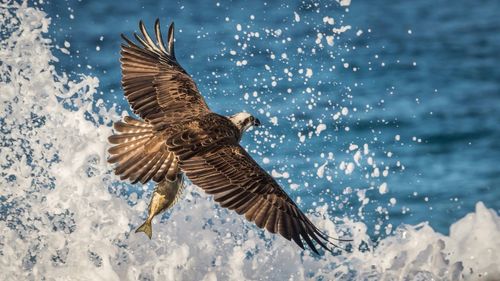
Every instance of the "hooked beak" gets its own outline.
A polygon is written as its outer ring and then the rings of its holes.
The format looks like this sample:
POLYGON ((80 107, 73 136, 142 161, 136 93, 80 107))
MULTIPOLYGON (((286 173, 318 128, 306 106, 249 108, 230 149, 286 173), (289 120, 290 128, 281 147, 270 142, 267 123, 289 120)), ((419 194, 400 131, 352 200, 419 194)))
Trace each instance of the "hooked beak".
POLYGON ((253 126, 260 126, 261 124, 260 120, 256 118, 255 117, 253 124, 253 126))

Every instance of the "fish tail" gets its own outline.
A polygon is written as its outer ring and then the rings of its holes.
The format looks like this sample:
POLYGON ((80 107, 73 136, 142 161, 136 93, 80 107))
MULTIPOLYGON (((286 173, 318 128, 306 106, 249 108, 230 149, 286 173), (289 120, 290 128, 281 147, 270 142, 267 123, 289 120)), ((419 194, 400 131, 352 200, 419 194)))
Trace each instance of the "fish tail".
POLYGON ((149 238, 150 240, 152 237, 152 227, 151 222, 150 220, 146 220, 141 226, 137 228, 135 232, 137 233, 140 232, 144 232, 149 238))

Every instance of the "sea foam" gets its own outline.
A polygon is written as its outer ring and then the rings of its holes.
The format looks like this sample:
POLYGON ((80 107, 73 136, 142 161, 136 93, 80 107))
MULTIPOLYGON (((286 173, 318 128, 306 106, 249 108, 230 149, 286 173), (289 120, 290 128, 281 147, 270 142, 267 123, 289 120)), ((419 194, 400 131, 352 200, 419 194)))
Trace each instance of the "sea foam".
POLYGON ((478 202, 474 211, 452 225, 448 236, 437 233, 425 222, 415 225, 402 225, 376 245, 370 242, 366 225, 346 218, 335 219, 328 217, 328 206, 318 206, 310 216, 317 225, 333 236, 349 233, 353 240, 352 251, 333 256, 327 254, 317 258, 309 251, 302 251, 291 242, 259 230, 236 214, 217 207, 211 198, 194 186, 189 186, 183 200, 159 223, 154 223, 153 241, 133 232, 145 214, 148 201, 115 177, 106 161, 107 138, 111 133, 110 120, 119 120, 121 115, 94 98, 100 83, 96 77, 80 75, 76 80, 54 70, 57 59, 52 53, 53 43, 47 36, 51 21, 45 13, 24 3, 11 2, 0 5, 1 28, 0 57, 0 122, 1 126, 0 187, 0 280, 305 280, 500 280, 500 219, 497 213, 478 202))

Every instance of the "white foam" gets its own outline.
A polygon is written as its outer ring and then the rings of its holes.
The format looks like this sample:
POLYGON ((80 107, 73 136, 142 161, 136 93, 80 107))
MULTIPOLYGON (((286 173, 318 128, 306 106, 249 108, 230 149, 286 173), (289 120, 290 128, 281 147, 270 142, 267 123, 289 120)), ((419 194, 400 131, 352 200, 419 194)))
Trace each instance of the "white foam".
POLYGON ((341 6, 349 6, 351 4, 351 0, 337 0, 341 6))
POLYGON ((343 107, 341 110, 342 115, 346 116, 348 114, 349 110, 347 107, 343 107))
POLYGON ((318 167, 320 168, 317 169, 317 175, 319 178, 323 178, 324 176, 325 168, 328 163, 328 161, 324 161, 326 162, 322 165, 318 167))
POLYGON ((384 194, 388 192, 388 187, 386 182, 383 182, 379 187, 378 189, 380 194, 384 194))
POLYGON ((321 123, 317 125, 315 132, 318 137, 320 135, 322 131, 326 130, 327 128, 326 124, 321 123))
POLYGON ((296 22, 300 22, 300 15, 296 12, 294 12, 294 19, 296 22))
POLYGON ((323 19, 324 24, 325 23, 328 23, 329 25, 333 25, 335 22, 334 18, 327 16, 326 15, 323 19))
POLYGON ((334 28, 333 27, 332 32, 336 34, 340 34, 345 32, 351 29, 351 26, 349 25, 345 25, 347 26, 342 26, 339 28, 334 28))
POLYGON ((312 69, 308 68, 307 67, 306 72, 305 76, 308 78, 311 78, 313 74, 313 73, 312 69))
POLYGON ((500 218, 495 212, 478 203, 475 211, 452 225, 449 237, 436 233, 426 222, 413 226, 401 226, 395 230, 395 234, 381 240, 376 248, 370 241, 366 224, 343 218, 338 222, 328 216, 328 204, 316 206, 317 216, 309 215, 315 223, 335 238, 343 228, 351 229, 354 251, 342 255, 313 257, 309 251, 301 251, 293 243, 260 230, 236 214, 216 207, 212 199, 193 186, 188 186, 184 198, 161 223, 155 222, 153 240, 132 233, 145 214, 147 199, 128 191, 130 187, 113 176, 106 161, 107 137, 111 132, 109 120, 118 120, 121 116, 93 98, 99 84, 96 78, 84 76, 72 81, 63 73, 57 73, 52 65, 55 59, 51 52, 51 41, 45 38, 50 21, 42 11, 13 2, 0 7, 1 28, 10 32, 0 44, 0 121, 2 125, 2 138, 0 190, 0 280, 58 280, 62 277, 73 280, 331 280, 476 280, 486 276, 493 279, 500 275, 500 218), (366 244, 367 251, 357 251, 361 243, 366 244))
POLYGON ((335 45, 334 44, 334 36, 326 36, 326 40, 328 45, 331 46, 335 45))
POLYGON ((353 162, 349 162, 349 164, 348 162, 345 170, 345 174, 350 175, 348 174, 352 174, 353 170, 354 172, 355 166, 353 162))

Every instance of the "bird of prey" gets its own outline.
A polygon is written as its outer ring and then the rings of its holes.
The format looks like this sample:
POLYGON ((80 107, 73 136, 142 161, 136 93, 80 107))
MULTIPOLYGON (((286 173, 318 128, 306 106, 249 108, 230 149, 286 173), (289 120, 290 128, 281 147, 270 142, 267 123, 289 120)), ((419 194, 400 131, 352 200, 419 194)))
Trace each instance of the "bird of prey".
POLYGON ((138 25, 143 36, 134 33, 137 43, 122 35, 124 42, 121 49, 122 85, 126 97, 133 111, 140 119, 126 117, 121 121, 113 123, 116 134, 109 137, 109 142, 114 145, 109 149, 110 157, 108 161, 115 164, 114 171, 123 180, 129 180, 133 183, 176 181, 178 174, 184 174, 192 183, 201 188, 223 207, 233 210, 258 226, 294 242, 303 249, 306 243, 313 252, 318 253, 315 243, 324 249, 330 251, 336 246, 328 235, 318 229, 278 184, 247 152, 239 143, 244 132, 251 127, 260 125, 260 121, 248 113, 242 112, 229 116, 224 116, 211 111, 193 80, 176 59, 174 49, 174 24, 170 24, 166 45, 161 33, 159 19, 155 22, 155 41, 148 33, 142 21, 138 25))

